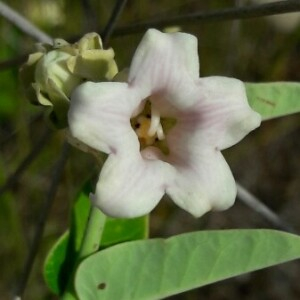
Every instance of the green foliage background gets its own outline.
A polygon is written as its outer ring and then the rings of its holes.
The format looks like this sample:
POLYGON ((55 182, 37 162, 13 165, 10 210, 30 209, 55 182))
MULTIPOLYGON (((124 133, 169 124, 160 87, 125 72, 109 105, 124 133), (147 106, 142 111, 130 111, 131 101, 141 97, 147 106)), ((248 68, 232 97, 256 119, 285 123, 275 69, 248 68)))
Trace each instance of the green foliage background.
MULTIPOLYGON (((180 24, 182 30, 196 35, 199 39, 199 50, 202 76, 217 75, 233 76, 249 82, 282 81, 299 81, 300 77, 300 30, 299 25, 287 31, 283 31, 274 26, 265 18, 236 22, 227 21, 217 22, 180 24)), ((300 232, 299 209, 299 181, 300 175, 299 146, 300 123, 298 114, 283 119, 266 122, 258 132, 252 134, 240 144, 224 152, 237 178, 300 232)), ((0 260, 1 264, 0 285, 1 300, 9 298, 20 275, 41 207, 50 185, 53 167, 59 155, 64 138, 64 132, 50 132, 44 147, 23 173, 0 197, 0 260)), ((18 69, 21 63, 12 63, 9 68, 0 63, 0 187, 10 177, 44 133, 47 127, 41 108, 32 106, 24 97, 18 79, 18 69)), ((72 41, 88 31, 102 32, 114 5, 114 1, 44 0, 4 1, 50 35, 72 41)), ((51 211, 36 263, 26 291, 26 299, 52 299, 41 276, 42 265, 48 250, 59 236, 67 229, 72 202, 88 176, 97 176, 99 168, 90 156, 73 149, 70 154, 59 190, 51 211)), ((177 299, 240 299, 267 298, 276 295, 277 299, 297 299, 300 294, 297 278, 299 274, 299 265, 296 261, 287 268, 280 267, 272 271, 263 271, 246 278, 236 279, 216 285, 182 295, 177 299), (264 285, 265 289, 253 288, 264 285)), ((260 216, 238 202, 231 210, 221 213, 211 213, 196 221, 167 201, 163 201, 154 212, 151 219, 151 236, 165 236, 199 229, 246 228, 274 227, 260 216)), ((165 19, 169 16, 192 12, 233 6, 235 1, 204 1, 182 0, 146 1, 130 0, 127 4, 118 26, 155 18, 165 19)), ((0 62, 18 59, 34 50, 34 41, 1 17, 0 22, 0 62)), ((132 55, 143 33, 138 34, 127 34, 112 37, 109 43, 115 50, 120 69, 129 65, 132 55)))

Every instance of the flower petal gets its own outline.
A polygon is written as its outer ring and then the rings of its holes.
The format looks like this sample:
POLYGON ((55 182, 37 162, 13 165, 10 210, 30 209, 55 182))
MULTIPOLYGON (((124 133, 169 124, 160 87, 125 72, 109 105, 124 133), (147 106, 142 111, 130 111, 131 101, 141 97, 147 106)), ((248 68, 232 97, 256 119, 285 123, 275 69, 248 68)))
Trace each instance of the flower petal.
POLYGON ((166 160, 175 167, 178 173, 175 182, 167 190, 167 194, 180 206, 194 215, 199 216, 212 209, 225 209, 233 204, 236 194, 235 182, 227 164, 219 150, 236 143, 260 124, 260 116, 249 108, 243 85, 239 80, 222 77, 212 77, 199 80, 199 85, 195 88, 191 88, 190 97, 198 98, 198 102, 193 107, 179 112, 177 122, 167 135, 167 143, 171 153, 166 160))
POLYGON ((88 82, 79 86, 72 95, 68 116, 70 131, 72 135, 94 149, 107 153, 114 153, 122 151, 129 152, 139 150, 139 144, 138 139, 130 124, 130 118, 133 112, 139 104, 140 100, 133 89, 129 89, 126 83, 114 83, 110 82, 96 83, 88 82))
MULTIPOLYGON (((144 98, 150 95, 159 94, 163 92, 165 98, 172 99, 172 105, 176 106, 179 92, 182 88, 188 86, 199 77, 199 62, 197 50, 197 41, 196 37, 185 33, 162 33, 154 29, 150 29, 146 33, 138 47, 135 53, 130 69, 128 82, 130 86, 141 86, 145 88, 145 93, 144 98)), ((184 101, 179 104, 189 105, 189 97, 184 97, 184 101)))
POLYGON ((130 151, 127 153, 115 155, 111 154, 105 163, 100 176, 96 189, 96 193, 92 197, 93 204, 100 208, 106 214, 113 217, 129 218, 141 216, 149 213, 154 208, 165 193, 166 182, 171 179, 173 168, 166 163, 159 160, 154 160, 144 159, 139 152, 134 152, 130 151))
POLYGON ((71 73, 77 75, 81 78, 85 78, 92 81, 99 82, 106 80, 104 79, 110 80, 117 74, 118 70, 116 63, 114 59, 114 52, 112 48, 105 50, 101 50, 97 49, 87 50, 75 56, 70 57, 67 62, 67 66, 71 73))
POLYGON ((203 141, 205 135, 208 143, 215 146, 221 150, 228 148, 237 143, 247 135, 251 131, 260 126, 261 120, 261 116, 250 108, 248 103, 244 85, 240 80, 230 78, 214 76, 200 79, 198 85, 198 93, 202 95, 203 101, 199 102, 199 107, 197 108, 200 113, 200 127, 198 131, 201 135, 200 139, 203 141))
POLYGON ((227 148, 237 143, 249 133, 260 125, 261 121, 261 116, 250 108, 246 97, 244 85, 240 80, 223 77, 208 77, 199 79, 197 86, 191 87, 187 92, 191 98, 198 99, 195 105, 185 110, 178 111, 177 118, 177 124, 167 136, 168 144, 170 149, 174 149, 181 148, 182 155, 188 156, 190 152, 196 153, 200 151, 204 145, 220 150, 227 148))
POLYGON ((177 175, 173 183, 169 185, 166 192, 176 204, 196 217, 199 217, 210 210, 223 210, 229 208, 234 202, 236 195, 236 188, 234 179, 230 170, 225 160, 220 152, 212 149, 204 149, 198 155, 185 160, 184 161, 181 156, 171 155, 171 162, 177 171, 177 175))

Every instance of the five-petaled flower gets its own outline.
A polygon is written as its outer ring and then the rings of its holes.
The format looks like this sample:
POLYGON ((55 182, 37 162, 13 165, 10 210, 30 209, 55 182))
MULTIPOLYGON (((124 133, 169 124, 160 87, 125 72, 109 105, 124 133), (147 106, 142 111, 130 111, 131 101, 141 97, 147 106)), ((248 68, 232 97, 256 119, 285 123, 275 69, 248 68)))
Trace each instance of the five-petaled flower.
POLYGON ((131 64, 127 82, 105 82, 97 83, 87 82, 78 87, 72 95, 69 113, 69 124, 72 135, 94 149, 109 154, 100 174, 95 194, 91 196, 93 203, 108 215, 115 217, 135 217, 149 213, 157 204, 165 193, 179 206, 195 216, 200 216, 212 209, 221 210, 226 209, 232 205, 236 196, 236 188, 234 179, 228 166, 220 151, 237 143, 248 133, 260 125, 261 117, 249 107, 243 83, 235 79, 223 77, 215 77, 199 78, 199 63, 196 37, 185 33, 162 33, 151 28, 146 33, 136 51, 131 64))

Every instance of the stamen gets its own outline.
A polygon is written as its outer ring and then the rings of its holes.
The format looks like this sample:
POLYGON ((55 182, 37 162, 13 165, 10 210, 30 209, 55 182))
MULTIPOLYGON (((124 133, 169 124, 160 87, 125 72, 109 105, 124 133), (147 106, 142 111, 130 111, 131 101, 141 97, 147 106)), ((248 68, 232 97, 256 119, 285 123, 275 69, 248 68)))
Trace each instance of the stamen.
POLYGON ((150 136, 154 136, 156 133, 160 124, 160 115, 158 110, 152 105, 151 106, 151 122, 150 127, 148 131, 148 135, 150 136))
POLYGON ((159 126, 158 126, 156 134, 157 134, 157 138, 160 140, 166 139, 165 138, 165 137, 161 123, 159 123, 159 126))
POLYGON ((164 154, 168 154, 168 148, 167 143, 168 142, 164 141, 166 137, 165 132, 168 132, 169 127, 165 127, 166 123, 164 119, 161 119, 159 110, 149 101, 146 101, 143 111, 137 116, 131 119, 131 125, 135 132, 137 136, 140 143, 140 149, 142 150, 149 146, 154 146, 161 150, 164 154))

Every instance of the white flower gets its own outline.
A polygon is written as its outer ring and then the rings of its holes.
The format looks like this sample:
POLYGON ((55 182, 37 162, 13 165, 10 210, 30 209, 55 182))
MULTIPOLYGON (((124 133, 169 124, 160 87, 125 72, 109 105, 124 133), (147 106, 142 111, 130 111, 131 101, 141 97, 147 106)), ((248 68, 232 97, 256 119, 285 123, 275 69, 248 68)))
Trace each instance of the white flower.
POLYGON ((212 209, 222 210, 232 206, 236 196, 236 188, 234 179, 228 166, 220 151, 235 144, 251 131, 260 125, 261 117, 249 107, 243 83, 239 80, 223 77, 215 77, 199 78, 199 65, 196 37, 185 33, 162 33, 151 28, 146 33, 136 51, 130 69, 127 83, 110 82, 96 83, 87 82, 78 87, 72 95, 69 113, 69 124, 72 135, 86 144, 95 149, 109 154, 101 172, 95 193, 92 197, 93 203, 108 215, 115 217, 135 217, 149 213, 157 204, 164 194, 168 195, 176 204, 195 216, 200 216, 212 209))

